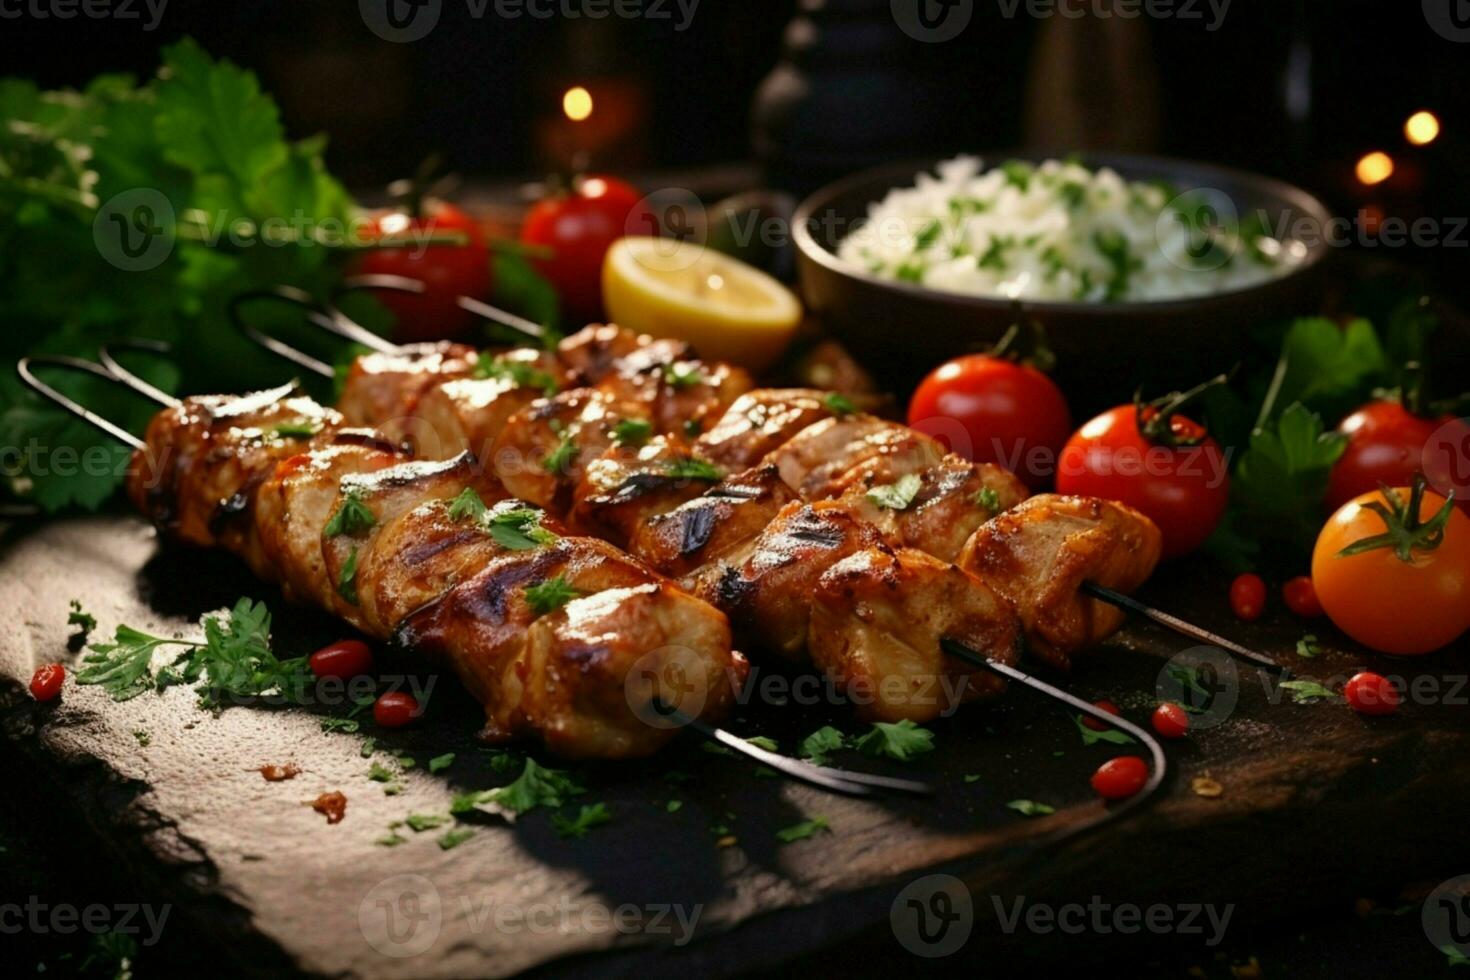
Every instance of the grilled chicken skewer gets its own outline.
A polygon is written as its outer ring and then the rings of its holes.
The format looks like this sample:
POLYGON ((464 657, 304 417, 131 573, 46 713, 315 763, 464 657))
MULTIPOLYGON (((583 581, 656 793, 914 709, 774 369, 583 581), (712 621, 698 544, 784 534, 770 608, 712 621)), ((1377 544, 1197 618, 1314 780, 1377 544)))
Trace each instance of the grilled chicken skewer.
POLYGON ((796 657, 805 653, 861 700, 860 711, 871 718, 927 720, 965 698, 996 692, 1001 684, 943 656, 938 641, 946 635, 1014 664, 1018 646, 1015 607, 1046 660, 1064 665, 1067 652, 1097 643, 1121 625, 1121 613, 1080 593, 1081 583, 1099 577, 1115 588, 1136 589, 1157 561, 1157 531, 1137 512, 1096 501, 1051 501, 1029 507, 1024 543, 996 533, 977 540, 962 568, 951 564, 989 515, 1022 499, 1022 485, 1004 471, 947 456, 937 442, 910 429, 858 414, 834 419, 832 401, 820 391, 746 391, 695 443, 694 450, 737 467, 765 457, 765 464, 692 500, 718 472, 676 436, 658 435, 637 449, 613 445, 619 424, 666 430, 673 412, 657 413, 671 370, 689 379, 683 406, 703 431, 711 411, 742 385, 727 372, 713 382, 682 345, 639 338, 613 327, 591 327, 563 342, 556 353, 519 350, 496 358, 488 378, 468 378, 480 355, 444 346, 360 357, 349 374, 342 404, 364 421, 402 410, 413 422, 435 421, 419 432, 418 442, 434 439, 441 451, 461 449, 466 438, 488 445, 499 477, 519 495, 561 510, 570 494, 572 525, 624 545, 731 615, 744 640, 796 657), (912 474, 920 480, 914 509, 876 505, 872 490, 912 474), (596 380, 596 389, 572 389, 547 398, 526 390, 528 381, 557 383, 569 377, 596 380), (999 594, 974 572, 983 558, 1009 591, 999 594), (1027 580, 1020 568, 1047 569, 1051 581, 1027 580), (1026 561, 1007 565, 998 556, 1024 547, 1026 561), (601 453, 578 474, 569 472, 573 460, 601 453), (1054 514, 1071 528, 1040 529, 1054 514), (558 467, 540 465, 561 455, 558 467))

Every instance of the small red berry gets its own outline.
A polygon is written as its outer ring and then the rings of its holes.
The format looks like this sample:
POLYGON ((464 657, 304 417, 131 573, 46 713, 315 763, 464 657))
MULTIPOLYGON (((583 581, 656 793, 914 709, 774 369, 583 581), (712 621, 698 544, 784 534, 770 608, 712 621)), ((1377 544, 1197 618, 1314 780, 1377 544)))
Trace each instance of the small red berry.
POLYGON ((1094 790, 1105 799, 1112 800, 1126 799, 1138 793, 1149 779, 1147 766, 1142 759, 1132 756, 1120 756, 1112 759, 1101 765, 1091 778, 1090 782, 1094 790))
POLYGON ((1324 610, 1316 594, 1312 579, 1307 576, 1297 576, 1287 581, 1283 586, 1282 592, 1284 601, 1293 614, 1303 618, 1316 618, 1324 615, 1324 610))
POLYGON ((1253 573, 1245 573, 1235 578, 1230 587, 1229 595, 1231 607, 1236 617, 1244 621, 1253 621, 1259 618, 1264 610, 1266 595, 1266 587, 1262 577, 1253 573))
POLYGON ((1344 688, 1343 693, 1350 707, 1362 715, 1386 715, 1395 712, 1400 704, 1401 698, 1391 681, 1381 675, 1371 672, 1360 672, 1349 679, 1344 688))
POLYGON ((29 690, 36 701, 45 702, 56 699, 60 694, 65 678, 65 666, 55 663, 40 666, 34 673, 29 684, 29 690))
MULTIPOLYGON (((1090 715, 1081 715, 1081 724, 1094 731, 1107 731, 1112 727, 1090 715)), ((1094 707, 1116 716, 1120 715, 1120 711, 1114 703, 1106 700, 1094 702, 1094 707)))
POLYGON ((414 697, 404 692, 389 692, 380 696, 373 705, 373 718, 380 727, 391 728, 401 727, 412 721, 421 713, 420 705, 414 697))
POLYGON ((1183 707, 1176 703, 1166 702, 1158 705, 1154 711, 1151 718, 1152 724, 1156 732, 1163 737, 1173 739, 1182 737, 1187 733, 1189 726, 1189 716, 1183 707))
POLYGON ((317 678, 331 677, 345 680, 371 673, 373 669, 373 656, 367 644, 358 640, 342 640, 327 646, 310 655, 308 662, 313 673, 317 678))

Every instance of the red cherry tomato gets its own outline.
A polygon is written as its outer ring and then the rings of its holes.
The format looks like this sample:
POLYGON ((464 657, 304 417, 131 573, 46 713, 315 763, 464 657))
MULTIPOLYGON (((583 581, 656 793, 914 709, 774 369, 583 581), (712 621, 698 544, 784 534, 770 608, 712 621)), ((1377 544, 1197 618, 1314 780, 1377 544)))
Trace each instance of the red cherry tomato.
POLYGON ((1105 412, 1082 426, 1067 442, 1061 454, 1056 481, 1058 493, 1100 497, 1130 505, 1154 520, 1162 533, 1164 558, 1176 557, 1195 550, 1210 536, 1222 517, 1228 503, 1229 481, 1225 456, 1220 447, 1197 423, 1177 414, 1171 417, 1168 427, 1174 439, 1197 444, 1173 447, 1154 443, 1141 432, 1135 405, 1123 405, 1105 412))
POLYGON ((553 284, 570 322, 598 320, 602 315, 601 281, 603 261, 613 241, 631 234, 658 235, 660 227, 653 213, 643 203, 640 191, 625 182, 606 176, 587 176, 576 181, 571 192, 554 195, 538 202, 528 213, 520 233, 520 241, 529 245, 542 246, 551 251, 550 257, 532 257, 532 264, 553 284))
POLYGON ((65 667, 60 664, 53 663, 44 665, 37 669, 30 680, 29 687, 30 692, 36 701, 45 702, 53 700, 59 696, 65 679, 65 667))
POLYGON ((388 692, 378 697, 373 706, 373 718, 380 727, 391 728, 401 727, 418 717, 421 712, 420 705, 413 696, 405 692, 388 692))
POLYGON ((1267 591, 1263 578, 1253 573, 1246 573, 1238 576, 1232 581, 1229 594, 1232 611, 1238 619, 1249 622, 1257 619, 1263 614, 1267 591))
POLYGON ((1287 581, 1283 586, 1282 593, 1286 606, 1296 615, 1303 618, 1314 618, 1322 616, 1324 612, 1311 578, 1307 576, 1297 576, 1287 581))
POLYGON ((1181 738, 1187 733, 1189 726, 1189 716, 1182 706, 1175 703, 1166 702, 1157 706, 1152 715, 1151 722, 1156 732, 1163 737, 1173 739, 1181 738))
POLYGON ((1120 800, 1133 796, 1143 788, 1148 778, 1148 767, 1141 758, 1130 756, 1114 757, 1100 766, 1091 778, 1090 783, 1094 790, 1106 800, 1120 800))
MULTIPOLYGON (((1348 445, 1331 472, 1326 502, 1333 511, 1360 495, 1377 491, 1381 484, 1393 487, 1410 485, 1415 471, 1426 470, 1432 485, 1443 493, 1455 487, 1460 498, 1470 463, 1470 425, 1449 415, 1430 419, 1413 414, 1396 400, 1381 400, 1368 403, 1344 419, 1338 430, 1348 437, 1348 445)), ((1460 499, 1461 508, 1470 506, 1470 499, 1460 499)))
POLYGON ((1058 386, 1045 374, 1034 367, 987 354, 973 354, 950 360, 929 374, 917 388, 908 409, 908 425, 937 438, 955 452, 975 462, 997 463, 1013 471, 1034 491, 1049 485, 1056 459, 1072 428, 1068 405, 1058 386))
POLYGON ((1362 715, 1386 715, 1396 711, 1400 703, 1400 696, 1389 679, 1372 672, 1360 672, 1349 679, 1344 688, 1344 695, 1350 707, 1362 715))
POLYGON ((347 679, 371 673, 373 668, 373 657, 366 643, 356 640, 344 640, 328 645, 309 656, 308 665, 317 678, 329 677, 347 679))
POLYGON ((478 318, 457 306, 459 295, 488 300, 492 285, 490 256, 479 225, 461 209, 441 201, 425 201, 423 215, 412 216, 400 210, 377 215, 368 231, 368 236, 410 237, 417 233, 464 233, 467 244, 375 249, 363 252, 352 265, 354 274, 379 274, 403 276, 424 281, 425 291, 418 294, 389 290, 376 291, 375 296, 396 316, 393 337, 397 342, 408 343, 463 336, 474 328, 478 318))
MULTIPOLYGON (((1081 721, 1083 725, 1094 731, 1102 731, 1109 730, 1111 726, 1091 716, 1081 715, 1081 721)), ((1116 716, 1120 715, 1120 711, 1114 703, 1106 700, 1094 702, 1094 707, 1116 716)))

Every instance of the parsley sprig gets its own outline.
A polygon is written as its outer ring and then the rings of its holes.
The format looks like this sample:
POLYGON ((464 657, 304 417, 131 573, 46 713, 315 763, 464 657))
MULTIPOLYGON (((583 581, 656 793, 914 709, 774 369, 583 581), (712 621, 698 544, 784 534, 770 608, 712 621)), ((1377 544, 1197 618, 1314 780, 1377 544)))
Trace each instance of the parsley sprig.
POLYGON ((324 533, 328 538, 343 535, 356 536, 365 533, 377 524, 376 517, 363 501, 361 495, 361 490, 353 488, 347 491, 324 529, 324 533))
POLYGON ((910 506, 921 488, 921 478, 918 474, 910 473, 901 477, 893 484, 874 486, 866 495, 868 500, 880 507, 901 512, 910 506))
POLYGON ((570 585, 564 576, 557 576, 525 589, 525 596, 528 606, 539 616, 551 613, 583 594, 570 585))

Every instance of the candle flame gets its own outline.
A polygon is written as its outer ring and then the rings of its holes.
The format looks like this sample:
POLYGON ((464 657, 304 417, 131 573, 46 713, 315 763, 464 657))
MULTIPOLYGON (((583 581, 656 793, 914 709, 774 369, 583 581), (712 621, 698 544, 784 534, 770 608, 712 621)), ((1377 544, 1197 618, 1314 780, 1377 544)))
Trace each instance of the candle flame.
POLYGON ((564 93, 562 101, 563 110, 568 119, 574 122, 581 122, 590 117, 593 111, 594 103, 590 92, 585 87, 575 86, 564 93))
POLYGON ((1386 180, 1393 174, 1395 167, 1394 161, 1388 154, 1381 151, 1373 151, 1363 156, 1357 163, 1355 171, 1358 180, 1365 185, 1371 186, 1381 183, 1386 180))
POLYGON ((1404 129, 1405 134, 1410 143, 1419 146, 1427 145, 1435 140, 1440 134, 1440 122, 1433 112, 1422 110, 1412 114, 1405 122, 1404 129))

